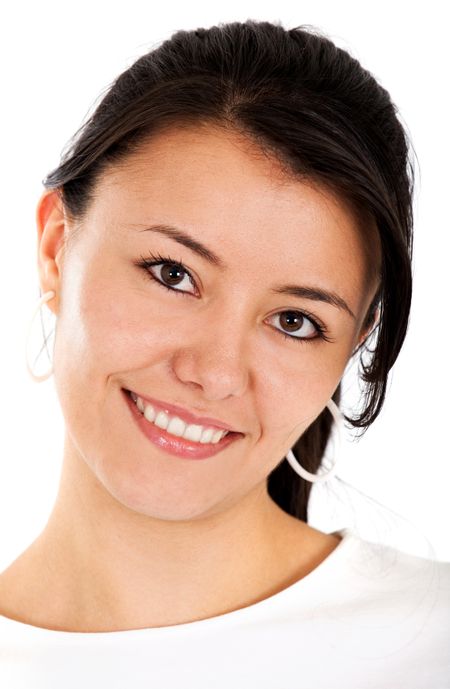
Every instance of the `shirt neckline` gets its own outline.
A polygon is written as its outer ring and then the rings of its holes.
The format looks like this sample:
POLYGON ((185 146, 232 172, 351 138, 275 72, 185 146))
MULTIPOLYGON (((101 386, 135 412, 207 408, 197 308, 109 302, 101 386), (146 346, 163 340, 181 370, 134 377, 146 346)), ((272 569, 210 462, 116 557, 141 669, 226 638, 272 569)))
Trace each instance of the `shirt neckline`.
POLYGON ((116 639, 133 636, 137 637, 145 635, 157 636, 196 631, 203 632, 219 626, 225 626, 243 621, 247 616, 257 614, 262 616, 272 608, 291 596, 298 588, 305 596, 308 589, 314 588, 321 579, 326 577, 330 568, 334 568, 339 560, 346 554, 348 549, 357 537, 352 529, 345 527, 330 533, 341 538, 339 543, 324 560, 319 563, 312 571, 290 585, 270 596, 244 607, 211 617, 173 625, 122 630, 94 632, 83 632, 51 629, 19 621, 5 616, 0 613, 0 625, 7 627, 9 631, 24 631, 28 633, 69 638, 112 638, 116 639))

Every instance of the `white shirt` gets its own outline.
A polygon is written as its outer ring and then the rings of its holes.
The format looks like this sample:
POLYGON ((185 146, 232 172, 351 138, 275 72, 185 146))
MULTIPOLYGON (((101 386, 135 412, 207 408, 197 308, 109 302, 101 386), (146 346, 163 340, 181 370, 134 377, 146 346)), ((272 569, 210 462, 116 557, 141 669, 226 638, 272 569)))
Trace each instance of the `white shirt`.
POLYGON ((208 619, 164 627, 112 632, 68 632, 45 629, 22 623, 0 615, 0 688, 9 689, 265 689, 450 689, 450 562, 441 562, 404 553, 389 546, 376 544, 362 539, 348 528, 333 532, 344 539, 319 566, 306 576, 278 593, 252 605, 208 619))

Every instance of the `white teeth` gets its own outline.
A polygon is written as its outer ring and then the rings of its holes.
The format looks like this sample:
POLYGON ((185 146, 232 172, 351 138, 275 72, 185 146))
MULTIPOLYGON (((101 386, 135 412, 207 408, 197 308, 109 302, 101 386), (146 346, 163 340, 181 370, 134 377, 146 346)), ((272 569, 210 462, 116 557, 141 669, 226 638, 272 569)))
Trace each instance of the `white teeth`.
POLYGON ((166 430, 168 426, 169 422, 169 418, 167 414, 165 412, 161 411, 157 413, 157 415, 153 422, 155 425, 162 429, 166 430))
POLYGON ((200 443, 208 443, 210 442, 215 431, 210 428, 203 431, 200 439, 200 443))
POLYGON ((203 444, 210 443, 217 444, 229 431, 224 430, 209 428, 194 424, 186 424, 183 420, 178 417, 169 417, 165 412, 161 411, 157 412, 151 404, 145 402, 139 397, 131 392, 131 396, 136 405, 146 419, 162 429, 165 430, 175 436, 184 438, 195 442, 199 442, 203 444))
POLYGON ((182 420, 177 417, 171 418, 167 427, 168 432, 179 437, 183 436, 186 429, 186 424, 182 420))
POLYGON ((212 443, 216 443, 220 441, 222 437, 226 434, 226 432, 222 430, 217 430, 213 435, 211 441, 212 443))
POLYGON ((199 425, 191 424, 186 427, 186 428, 183 434, 184 438, 192 441, 199 442, 203 431, 203 427, 199 425))
POLYGON ((139 409, 143 412, 145 417, 148 421, 152 422, 154 421, 156 416, 156 412, 153 407, 149 404, 144 407, 144 403, 142 402, 141 398, 138 398, 138 402, 137 404, 139 409), (139 402, 140 404, 142 406, 139 406, 139 402))

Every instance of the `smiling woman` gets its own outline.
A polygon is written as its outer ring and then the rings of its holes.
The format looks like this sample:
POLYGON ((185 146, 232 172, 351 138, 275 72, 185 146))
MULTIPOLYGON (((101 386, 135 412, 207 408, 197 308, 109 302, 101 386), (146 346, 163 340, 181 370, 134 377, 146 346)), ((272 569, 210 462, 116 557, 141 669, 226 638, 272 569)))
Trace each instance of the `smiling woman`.
POLYGON ((59 497, 41 536, 0 575, 0 639, 4 629, 7 661, 20 687, 26 665, 43 686, 151 686, 178 687, 190 676, 195 687, 294 687, 299 676, 304 687, 348 687, 389 687, 399 672, 408 688, 442 686, 449 676, 447 660, 449 567, 361 540, 348 529, 325 534, 306 524, 311 481, 317 480, 334 418, 339 426, 340 382, 349 360, 359 355, 366 405, 360 415, 346 420, 364 432, 380 414, 390 371, 404 342, 411 300, 412 174, 408 143, 388 93, 351 56, 324 37, 304 29, 250 21, 176 33, 121 74, 71 144, 59 167, 48 175, 37 210, 39 278, 44 302, 57 318, 52 368, 66 429, 59 497), (408 668, 418 655, 431 668, 424 680, 408 668), (55 675, 50 655, 57 651, 62 674, 55 675), (33 652, 42 633, 47 654, 33 652), (322 664, 324 650, 333 660, 322 664), (351 624, 354 638, 343 632, 351 624), (379 576, 380 564, 390 575, 379 576))

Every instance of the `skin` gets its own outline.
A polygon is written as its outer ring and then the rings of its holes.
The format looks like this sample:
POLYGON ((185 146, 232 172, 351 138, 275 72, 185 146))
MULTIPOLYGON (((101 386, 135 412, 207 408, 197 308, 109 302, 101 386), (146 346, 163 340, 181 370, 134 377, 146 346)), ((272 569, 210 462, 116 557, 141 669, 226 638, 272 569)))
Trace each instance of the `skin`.
MULTIPOLYGON (((283 512, 267 494, 266 478, 325 406, 338 385, 351 354, 372 328, 362 325, 376 288, 380 253, 375 232, 362 232, 350 208, 326 190, 288 176, 278 164, 240 135, 209 127, 169 130, 146 143, 132 156, 104 172, 82 223, 69 219, 56 192, 44 191, 37 208, 39 278, 42 291, 54 290, 57 296, 46 305, 58 316, 54 358, 55 383, 66 425, 62 470, 58 495, 46 527, 34 543, 0 575, 0 613, 40 627, 70 631, 111 631, 180 624, 221 614, 263 600, 310 573, 340 542, 283 512), (179 405, 197 414, 219 418, 246 435, 217 455, 203 461, 189 461, 166 454, 143 437, 134 426, 120 394, 122 386, 179 405), (196 280, 196 289, 185 275, 174 288, 192 293, 179 296, 154 282, 135 263, 150 250, 182 262, 196 280), (227 263, 222 271, 168 237, 139 230, 153 223, 170 223, 200 239, 227 263), (325 324, 333 341, 283 339, 282 330, 291 334, 279 314, 304 309, 325 324), (337 292, 349 305, 357 319, 332 305, 269 292, 272 286, 287 283, 317 285, 337 292)), ((294 334, 312 338, 315 327, 306 319, 294 334)), ((161 278, 161 266, 152 272, 161 278)))

